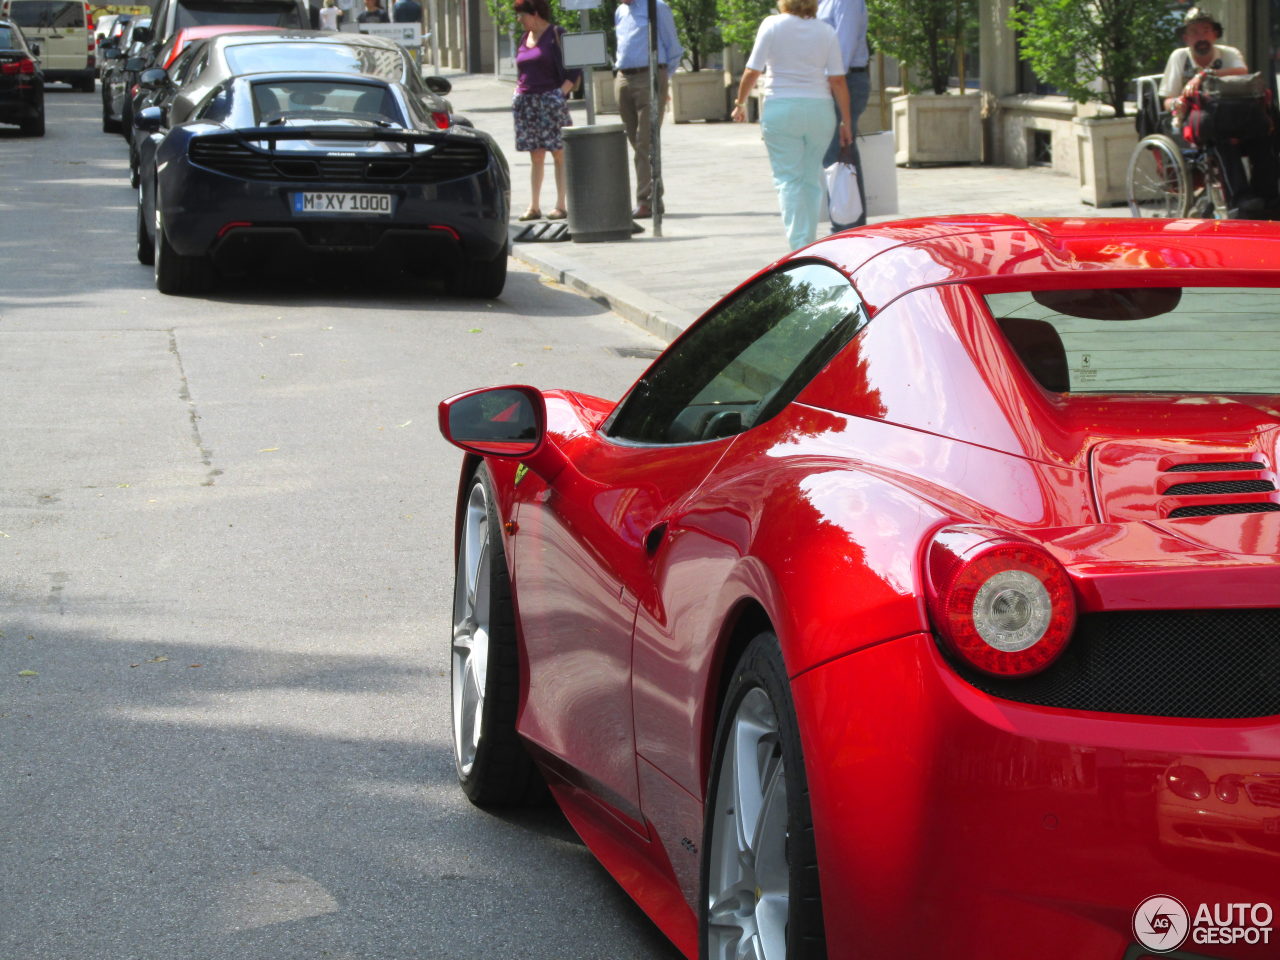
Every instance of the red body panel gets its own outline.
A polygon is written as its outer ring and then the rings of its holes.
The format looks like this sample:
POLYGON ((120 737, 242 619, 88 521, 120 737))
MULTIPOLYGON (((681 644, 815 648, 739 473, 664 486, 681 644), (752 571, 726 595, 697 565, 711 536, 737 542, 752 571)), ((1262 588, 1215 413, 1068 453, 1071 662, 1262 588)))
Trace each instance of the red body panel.
MULTIPOLYGON (((794 679, 807 756, 824 758, 808 765, 815 829, 819 831, 824 899, 841 907, 827 914, 828 942, 844 945, 830 956, 931 960, 937 956, 1014 960, 1120 959, 1133 937, 1129 927, 1134 910, 1146 897, 1168 893, 1188 905, 1276 900, 1280 808, 1270 807, 1268 789, 1280 783, 1280 721, 1179 721, 1045 710, 991 698, 957 679, 927 635, 917 635, 847 656, 794 679), (1249 782, 1261 803, 1242 795, 1234 802, 1180 798, 1173 773, 1182 766, 1202 771, 1215 782, 1249 782)), ((1183 949, 1231 958, 1275 956, 1277 945, 1194 946, 1189 940, 1183 949)))
MULTIPOLYGON (((1212 503, 1213 494, 1177 492, 1176 485, 1215 479, 1187 466, 1236 459, 1251 463, 1232 477, 1273 482, 1280 471, 1280 400, 1274 396, 1076 395, 1046 391, 1027 372, 985 308, 983 293, 1055 286, 1280 286, 1280 228, 1256 224, 1137 220, 1026 222, 1009 217, 964 217, 872 227, 816 244, 794 256, 838 265, 865 300, 869 322, 779 414, 732 438, 666 446, 618 443, 599 429, 613 404, 571 394, 547 393, 547 438, 565 465, 544 476, 493 460, 527 668, 519 724, 575 826, 612 873, 688 955, 695 956, 702 808, 724 669, 744 640, 765 627, 777 632, 795 700, 808 773, 831 958, 1121 959, 1134 939, 1129 924, 1139 902, 1160 893, 1198 904, 1280 900, 1280 719, 1198 720, 1055 709, 1000 699, 968 683, 938 652, 923 598, 922 556, 935 530, 956 523, 996 528, 1040 545, 1068 571, 1080 613, 1280 607, 1280 512, 1173 519, 1172 510, 1212 503), (1219 791, 1205 797, 1185 785, 1203 780, 1219 791)), ((1223 959, 1280 955, 1280 949, 1188 943, 1182 949, 1223 959)), ((1273 491, 1247 494, 1253 502, 1280 503, 1273 491)))

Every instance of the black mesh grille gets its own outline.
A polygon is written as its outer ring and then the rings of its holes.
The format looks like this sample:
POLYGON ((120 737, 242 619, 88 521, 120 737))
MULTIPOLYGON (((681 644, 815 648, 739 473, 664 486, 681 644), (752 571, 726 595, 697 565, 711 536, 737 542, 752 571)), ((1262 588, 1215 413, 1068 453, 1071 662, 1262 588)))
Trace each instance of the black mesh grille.
POLYGON ((1168 517, 1173 519, 1180 518, 1235 514, 1243 514, 1280 511, 1280 503, 1268 501, 1253 502, 1208 504, 1176 508, 1169 513, 1168 517))
POLYGON ((1249 480, 1197 482, 1176 484, 1163 491, 1165 496, 1182 495, 1212 495, 1248 492, 1267 492, 1275 489, 1274 484, 1268 480, 1253 479, 1249 480))
POLYGON ((1228 461, 1226 462, 1200 463, 1189 463, 1177 465, 1169 468, 1166 472, 1215 472, 1257 470, 1263 469, 1264 465, 1254 461, 1228 461))
POLYGON ((1001 698, 1048 707, 1138 715, 1209 719, 1261 717, 1280 714, 1280 609, 1126 612, 1083 615, 1064 655, 1044 673, 1021 681, 992 678, 957 665, 960 674, 976 687, 1001 698))
POLYGON ((189 148, 192 162, 221 173, 245 179, 299 181, 405 183, 437 183, 481 173, 488 166, 488 153, 484 145, 467 143, 436 143, 431 150, 393 159, 385 158, 316 157, 304 158, 286 157, 255 149, 239 141, 227 140, 196 139, 189 148))

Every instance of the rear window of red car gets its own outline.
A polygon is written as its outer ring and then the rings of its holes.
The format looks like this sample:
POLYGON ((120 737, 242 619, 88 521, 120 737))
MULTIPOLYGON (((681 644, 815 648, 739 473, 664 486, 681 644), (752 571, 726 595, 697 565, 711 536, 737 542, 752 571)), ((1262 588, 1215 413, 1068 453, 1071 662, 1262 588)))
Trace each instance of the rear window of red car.
POLYGON ((1051 290, 989 294, 985 298, 991 314, 1023 364, 1042 386, 1052 391, 1077 393, 1244 394, 1280 395, 1280 288, 1193 288, 1145 287, 1051 290))

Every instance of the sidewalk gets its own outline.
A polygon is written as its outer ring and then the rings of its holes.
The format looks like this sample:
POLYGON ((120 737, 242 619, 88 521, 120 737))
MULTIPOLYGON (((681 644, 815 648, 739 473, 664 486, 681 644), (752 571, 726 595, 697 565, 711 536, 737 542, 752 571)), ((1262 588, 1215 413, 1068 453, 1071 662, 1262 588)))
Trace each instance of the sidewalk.
MULTIPOLYGON (((652 221, 644 221, 645 231, 628 241, 597 243, 517 243, 512 255, 548 276, 585 293, 661 337, 671 340, 709 306, 747 277, 788 252, 759 124, 709 123, 673 124, 668 114, 661 136, 666 205, 661 238, 651 236, 652 221)), ((954 166, 897 170, 899 213, 871 221, 961 213, 1009 213, 1030 217, 1127 216, 1124 208, 1096 209, 1080 202, 1076 180, 1042 169, 954 166)), ((516 152, 510 104, 513 84, 491 75, 449 73, 454 107, 496 138, 511 164, 513 216, 524 210, 529 202, 529 154, 516 152)), ((555 203, 549 168, 541 202, 545 211, 555 203)), ((585 103, 572 103, 575 124, 585 123, 585 103)), ((616 115, 596 115, 599 123, 619 123, 616 115)))

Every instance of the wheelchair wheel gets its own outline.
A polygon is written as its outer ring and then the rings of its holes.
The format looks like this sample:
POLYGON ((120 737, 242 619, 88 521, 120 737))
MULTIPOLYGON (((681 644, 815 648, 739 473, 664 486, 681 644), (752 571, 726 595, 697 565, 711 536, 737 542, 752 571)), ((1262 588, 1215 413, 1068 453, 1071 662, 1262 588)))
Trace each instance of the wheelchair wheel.
POLYGON ((1201 219, 1229 219, 1229 204, 1222 175, 1220 162, 1212 151, 1206 151, 1202 160, 1189 169, 1191 173, 1191 188, 1188 205, 1187 215, 1201 219))
POLYGON ((1138 217, 1160 217, 1177 218, 1186 216, 1190 205, 1190 175, 1181 151, 1172 139, 1162 134, 1152 134, 1140 140, 1130 160, 1127 176, 1127 200, 1132 215, 1138 217))

